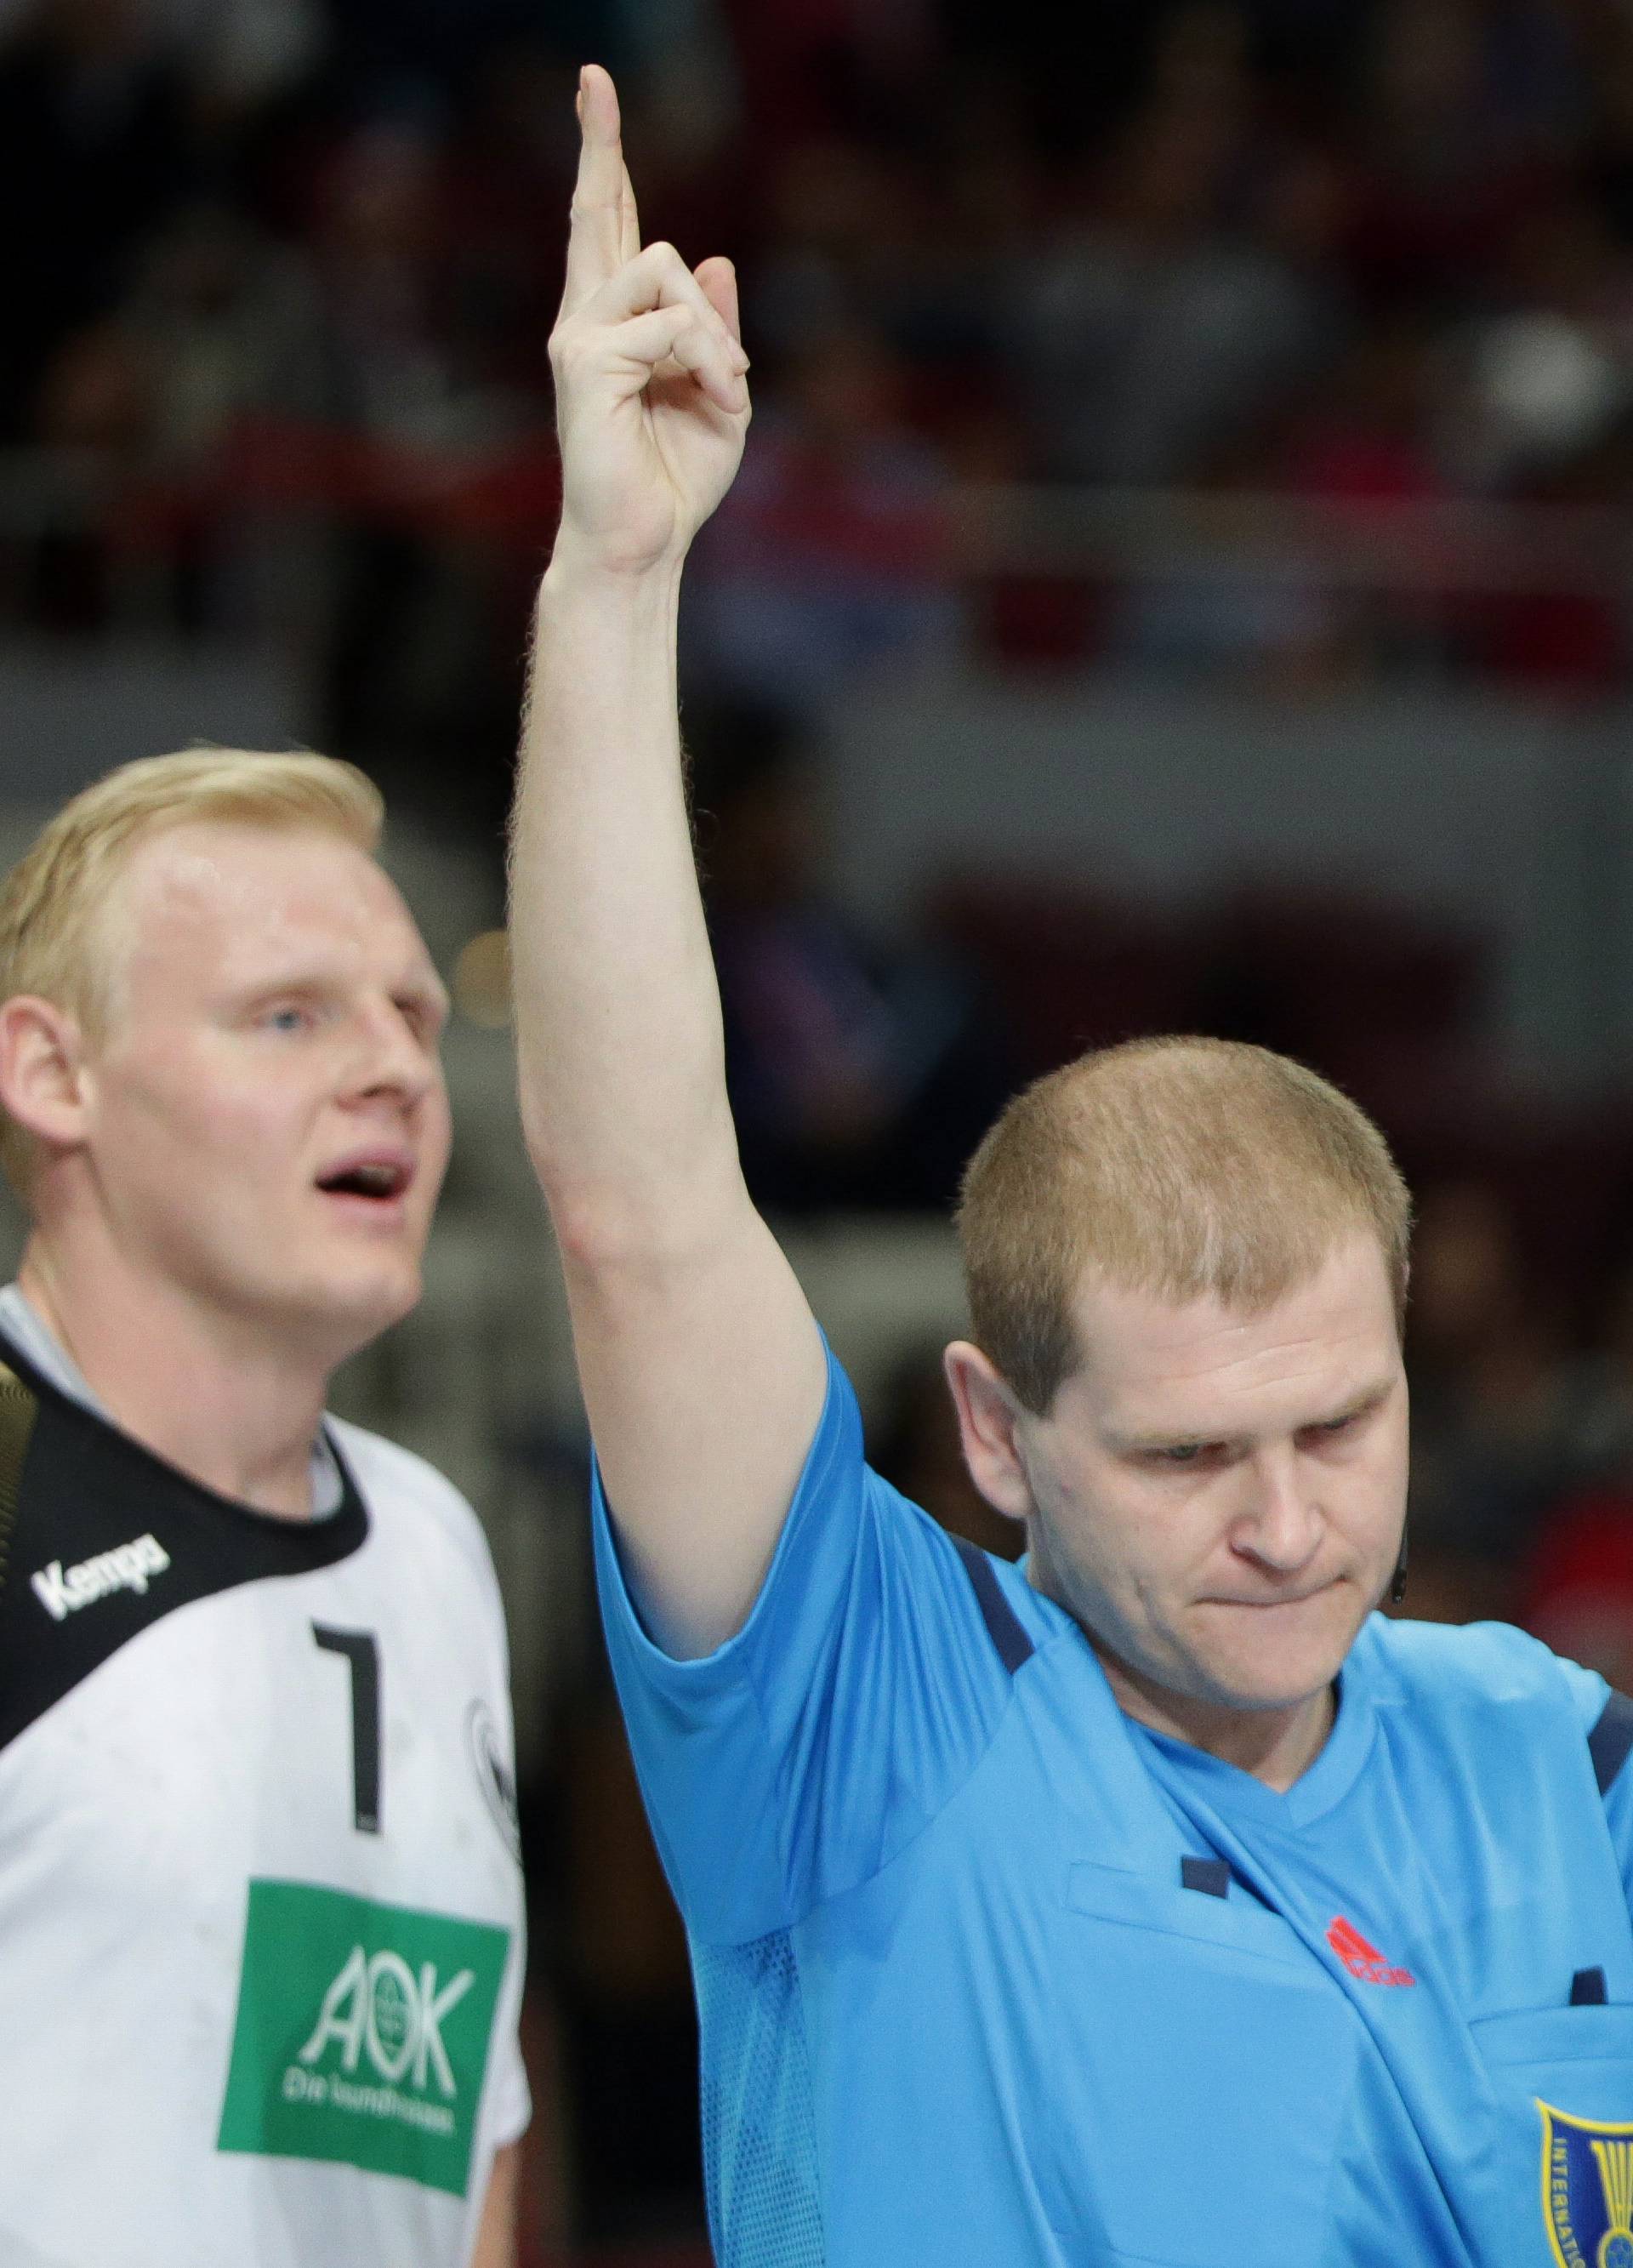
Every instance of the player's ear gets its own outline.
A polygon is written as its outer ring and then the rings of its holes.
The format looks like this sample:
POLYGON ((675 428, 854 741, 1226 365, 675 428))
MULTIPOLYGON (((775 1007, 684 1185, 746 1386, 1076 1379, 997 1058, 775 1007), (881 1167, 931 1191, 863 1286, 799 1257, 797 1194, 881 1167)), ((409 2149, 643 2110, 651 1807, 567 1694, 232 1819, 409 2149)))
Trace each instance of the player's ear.
POLYGON ((0 1106, 18 1126, 51 1149, 70 1148, 84 1138, 85 1125, 83 1035, 77 1018, 53 1003, 36 996, 17 995, 0 1004, 0 1106))
POLYGON ((1017 1435, 1024 1414, 1014 1395, 989 1358, 971 1342, 955 1341, 944 1351, 944 1369, 955 1406, 963 1454, 973 1481, 983 1498, 1001 1514, 1024 1521, 1034 1510, 1024 1458, 1017 1435))

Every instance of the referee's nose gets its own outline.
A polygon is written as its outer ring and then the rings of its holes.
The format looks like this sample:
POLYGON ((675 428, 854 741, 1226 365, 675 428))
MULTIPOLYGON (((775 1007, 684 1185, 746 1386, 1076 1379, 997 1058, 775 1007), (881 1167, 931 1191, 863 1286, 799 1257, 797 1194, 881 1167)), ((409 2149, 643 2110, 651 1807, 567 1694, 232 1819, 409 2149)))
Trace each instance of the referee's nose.
POLYGON ((1311 1487, 1311 1478, 1294 1443, 1289 1441, 1265 1445, 1242 1462, 1247 1499, 1239 1509, 1233 1541, 1239 1550, 1278 1575, 1294 1575, 1314 1557, 1324 1531, 1324 1516, 1311 1487))

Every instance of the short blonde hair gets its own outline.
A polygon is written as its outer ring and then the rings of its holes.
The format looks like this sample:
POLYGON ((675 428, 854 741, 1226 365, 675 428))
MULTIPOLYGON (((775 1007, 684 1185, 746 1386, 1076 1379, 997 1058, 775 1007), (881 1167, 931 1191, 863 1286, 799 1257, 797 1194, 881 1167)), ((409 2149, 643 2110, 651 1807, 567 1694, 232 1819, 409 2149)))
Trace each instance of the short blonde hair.
MULTIPOLYGON (((0 887, 0 1002, 24 994, 41 997, 72 1013, 94 1038, 105 1029, 109 1011, 111 972, 101 917, 118 876, 138 843, 158 832, 200 822, 248 825, 271 830, 313 828, 341 836, 371 855, 379 847, 384 822, 384 799, 368 777, 350 764, 310 753, 261 753, 211 746, 130 762, 94 782, 54 816, 0 887)), ((34 1145, 18 1126, 0 1112, 0 1166, 25 1199, 33 1171, 34 1145)))
POLYGON ((1346 1232, 1358 1228, 1376 1235, 1402 1320, 1409 1268, 1410 1197, 1380 1131, 1352 1101, 1306 1066, 1254 1045, 1204 1038, 1169 1037, 1138 1041, 1088 1055, 1038 1081, 1011 1101, 967 1166, 957 1216, 974 1336, 1027 1410, 1042 1416, 1082 1358, 1072 1309, 1086 1270, 1121 1288, 1148 1291, 1178 1304, 1209 1294, 1247 1313, 1260 1312, 1315 1273, 1346 1232))

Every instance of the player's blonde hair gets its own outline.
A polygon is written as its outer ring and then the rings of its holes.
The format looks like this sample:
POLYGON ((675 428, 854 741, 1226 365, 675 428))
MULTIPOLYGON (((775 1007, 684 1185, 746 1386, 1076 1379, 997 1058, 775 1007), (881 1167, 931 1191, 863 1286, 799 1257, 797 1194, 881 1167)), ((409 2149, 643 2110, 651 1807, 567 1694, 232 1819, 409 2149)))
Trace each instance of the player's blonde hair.
POLYGON ((1344 1235, 1358 1229, 1377 1236, 1401 1319, 1408 1285, 1411 1200, 1380 1131, 1352 1101, 1306 1067, 1256 1046, 1200 1037, 1141 1040, 1088 1055, 1038 1081, 1011 1101, 967 1166, 958 1214, 973 1335, 1027 1410, 1042 1416, 1082 1358, 1072 1309, 1086 1274, 1180 1303, 1208 1294, 1247 1313, 1259 1312, 1314 1274, 1344 1235))
MULTIPOLYGON (((367 777, 350 764, 310 753, 266 753, 210 746, 129 762, 90 785, 55 815, 0 886, 0 1002, 25 994, 43 998, 71 1013, 93 1041, 105 1034, 114 1008, 116 955, 106 917, 118 880, 136 845, 156 833, 201 822, 245 824, 271 830, 318 829, 341 837, 371 854, 378 849, 384 823, 383 798, 367 777)), ((34 1166, 34 1144, 0 1111, 0 1167, 26 1200, 34 1166)))

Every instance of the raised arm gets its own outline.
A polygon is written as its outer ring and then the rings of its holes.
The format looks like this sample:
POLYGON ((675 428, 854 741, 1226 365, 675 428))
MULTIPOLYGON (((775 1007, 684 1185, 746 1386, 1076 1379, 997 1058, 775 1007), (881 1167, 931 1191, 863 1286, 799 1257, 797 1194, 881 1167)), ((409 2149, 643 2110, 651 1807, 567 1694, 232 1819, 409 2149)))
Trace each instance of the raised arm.
POLYGON ((732 269, 720 258, 690 270, 671 246, 641 246, 611 78, 592 65, 580 82, 581 152, 563 305, 552 345, 564 481, 562 523, 541 592, 511 850, 511 918, 523 1121, 563 1256, 578 1368, 610 1506, 642 1606, 662 1642, 680 1654, 708 1652, 740 1626, 767 1568, 821 1407, 825 1373, 819 1335, 797 1282, 746 1191, 726 1102, 719 1004, 693 862, 676 715, 675 635, 680 571, 692 538, 732 483, 750 416, 732 269))

